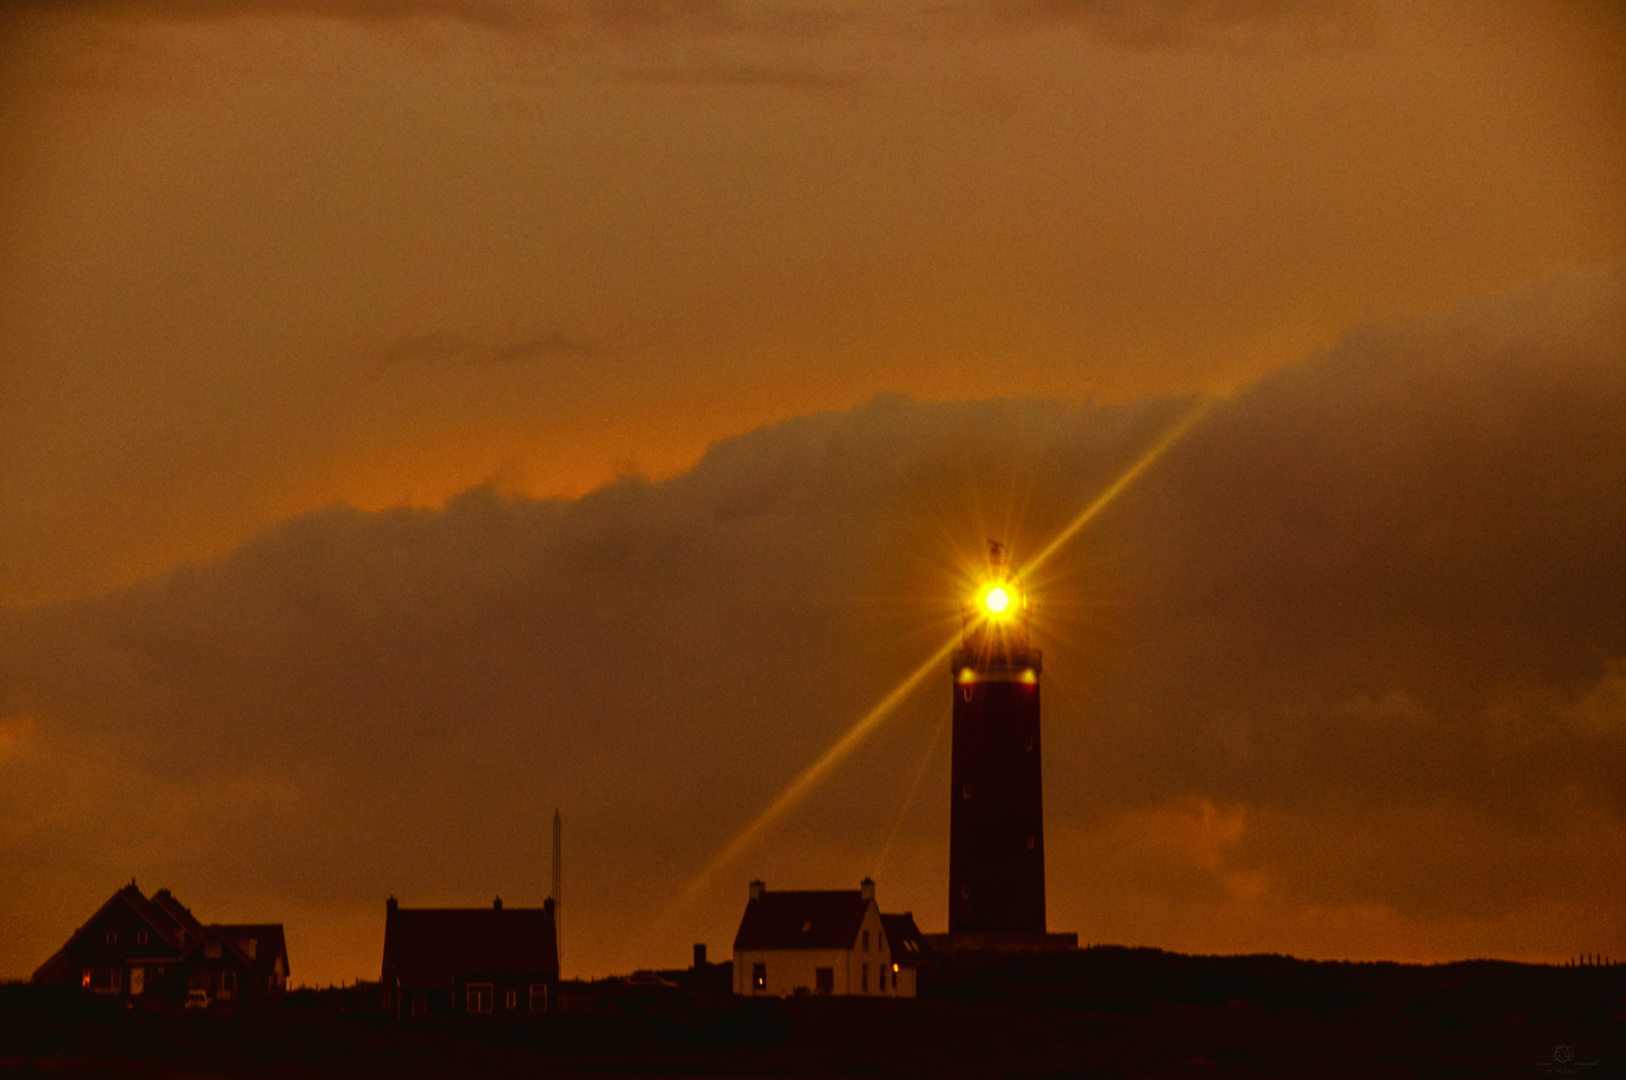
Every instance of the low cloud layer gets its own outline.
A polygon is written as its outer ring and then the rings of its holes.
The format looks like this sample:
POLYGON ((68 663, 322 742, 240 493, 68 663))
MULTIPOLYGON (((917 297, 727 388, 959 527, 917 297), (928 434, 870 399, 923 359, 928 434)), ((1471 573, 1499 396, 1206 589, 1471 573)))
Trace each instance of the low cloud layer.
MULTIPOLYGON (((883 903, 938 929, 945 919, 947 750, 939 738, 914 801, 905 798, 948 708, 946 671, 692 908, 673 907, 684 886, 778 791, 951 631, 959 589, 988 536, 1031 554, 1190 406, 1168 398, 1097 407, 1024 400, 935 405, 882 397, 859 409, 798 418, 715 446, 691 472, 660 484, 628 479, 577 501, 521 501, 474 489, 440 511, 332 509, 276 527, 227 557, 96 599, 0 615, 0 868, 6 881, 0 974, 25 975, 122 881, 169 886, 208 918, 286 920, 296 982, 374 974, 386 895, 410 904, 541 902, 554 806, 566 820, 566 969, 592 973, 682 962, 691 940, 725 952, 751 876, 784 886, 839 887, 876 872, 883 903)), ((1045 766, 1051 926, 1083 937, 1213 951, 1268 949, 1323 956, 1560 958, 1581 951, 1625 952, 1626 564, 1626 276, 1575 271, 1431 320, 1368 329, 1226 401, 1032 582, 1045 665, 1045 766)))

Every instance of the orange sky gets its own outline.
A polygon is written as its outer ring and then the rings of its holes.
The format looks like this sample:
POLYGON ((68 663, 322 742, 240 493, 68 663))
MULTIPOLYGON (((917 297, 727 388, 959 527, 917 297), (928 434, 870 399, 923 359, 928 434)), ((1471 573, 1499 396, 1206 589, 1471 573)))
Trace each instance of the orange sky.
POLYGON ((702 6, 686 19, 639 3, 604 21, 591 6, 434 2, 357 5, 316 1, 237 7, 199 3, 13 4, 6 22, 0 333, 6 459, 0 595, 13 603, 96 592, 185 559, 220 553, 272 522, 330 503, 431 505, 487 479, 517 493, 576 495, 625 472, 672 475, 720 436, 892 391, 935 402, 1009 395, 1111 400, 1192 389, 1224 393, 1328 344, 1357 320, 1430 312, 1463 296, 1508 288, 1556 265, 1616 261, 1626 249, 1622 28, 1599 6, 1574 4, 1340 5, 1313 19, 1290 5, 856 5, 844 13, 786 5, 702 6))
MULTIPOLYGON (((1022 507, 1022 541, 1039 545, 1151 437, 1157 395, 1227 396, 1233 418, 1122 514, 1158 539, 1106 529, 1050 582, 1058 749, 1048 760, 1056 928, 1190 950, 1275 949, 1333 955, 1560 957, 1584 936, 1626 948, 1606 869, 1577 870, 1574 901, 1524 882, 1543 859, 1622 852, 1621 810, 1587 763, 1617 760, 1622 639, 1608 607, 1609 461, 1621 341, 1610 314, 1626 254, 1626 20, 1608 5, 1560 2, 1277 4, 1260 0, 874 4, 289 0, 261 3, 0 3, 0 615, 0 766, 16 779, 0 806, 0 870, 31 880, 0 975, 26 974, 60 934, 133 873, 210 910, 237 903, 294 925, 296 978, 368 975, 380 888, 480 903, 529 839, 483 833, 457 796, 510 768, 492 738, 545 777, 509 810, 565 817, 607 865, 582 875, 580 971, 611 971, 647 961, 614 927, 648 920, 708 857, 934 645, 946 564, 1022 507), (1575 810, 1567 825, 1486 805, 1466 791, 1517 758, 1511 734, 1448 783, 1451 739, 1498 724, 1545 733, 1575 774, 1531 777, 1575 810), (601 745, 563 721, 527 728, 542 677, 517 659, 555 639, 541 602, 594 625, 593 649, 626 685, 581 688, 571 707, 615 731, 601 745), (1317 802, 1250 741, 1304 716, 1328 733, 1279 743, 1336 778, 1328 753, 1416 753, 1428 766, 1415 800, 1382 768, 1317 802), (421 879, 387 825, 403 776, 428 787, 442 868, 421 879), (123 775, 106 747, 138 736, 230 762, 227 788, 182 751, 123 775), (367 750, 399 722, 437 750, 376 776, 367 750), (618 803, 693 809, 693 829, 641 834, 618 803), (655 771, 675 754, 695 780, 617 788, 615 754, 655 771), (121 813, 100 785, 154 793, 117 843, 99 831, 121 813), (668 683, 718 711, 683 715, 697 746, 662 724, 668 683), (1207 745, 1209 766, 1137 758, 1136 716, 1172 760, 1207 745), (803 699, 805 668, 820 662, 863 669, 803 699), (204 807, 228 790, 253 792, 203 838, 204 807), (542 551, 602 585, 590 596, 535 562, 542 551), (1402 850, 1459 885, 1382 868, 1402 850), (437 514, 300 518, 336 505, 437 514), (1221 651, 1247 678, 1189 658, 1242 629, 1221 651), (742 690, 717 675, 746 653, 759 668, 742 690), (1192 669, 1165 687, 1136 653, 1192 669), (1144 779, 1120 788, 1096 771, 1105 760, 1144 779), (1556 567, 1593 567, 1593 599, 1556 567), (286 877, 233 860, 253 845, 286 877), (1417 838, 1452 832, 1479 856, 1417 838), (1233 749, 1264 771, 1214 766, 1233 749), (1271 634, 1290 624, 1327 654, 1271 634), (287 842, 259 830, 286 809, 287 842), (1529 522, 1496 512, 1517 495, 1529 522), (1389 514, 1365 533, 1356 508, 1389 514)), ((896 802, 861 821, 811 807, 757 867, 775 884, 848 885, 898 816, 896 802)), ((900 833, 889 900, 931 913, 940 843, 927 793, 900 833)), ((836 804, 914 777, 936 716, 928 707, 825 796, 836 804)), ((728 878, 712 920, 646 946, 675 964, 693 932, 722 952, 736 882, 728 878)))

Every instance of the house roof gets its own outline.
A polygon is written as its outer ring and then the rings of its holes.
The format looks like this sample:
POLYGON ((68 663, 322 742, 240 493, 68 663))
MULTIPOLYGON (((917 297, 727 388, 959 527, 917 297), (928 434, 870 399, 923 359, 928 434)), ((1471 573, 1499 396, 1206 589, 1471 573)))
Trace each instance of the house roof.
POLYGON ((865 898, 859 890, 764 891, 748 901, 734 944, 733 949, 847 949, 853 947, 866 912, 874 900, 865 898))
POLYGON ((134 881, 118 890, 79 927, 74 932, 65 944, 35 971, 33 979, 42 979, 50 969, 64 959, 94 926, 112 909, 119 906, 127 907, 146 923, 164 944, 177 949, 185 948, 186 937, 177 921, 141 893, 134 881))
POLYGON ((203 927, 186 906, 182 904, 167 888, 161 888, 151 897, 151 903, 158 909, 176 926, 188 932, 195 937, 202 932, 203 927))
POLYGON ((892 960, 905 966, 914 966, 930 947, 914 922, 911 911, 899 914, 880 914, 883 931, 889 946, 892 960))
POLYGON ((254 971, 270 972, 274 970, 278 956, 283 957, 283 975, 290 973, 282 924, 212 924, 202 928, 194 942, 183 956, 183 959, 194 959, 207 941, 218 939, 244 967, 254 971))
POLYGON ((384 979, 473 975, 540 975, 556 978, 558 973, 554 918, 551 904, 542 908, 424 909, 394 908, 387 910, 383 962, 384 979))

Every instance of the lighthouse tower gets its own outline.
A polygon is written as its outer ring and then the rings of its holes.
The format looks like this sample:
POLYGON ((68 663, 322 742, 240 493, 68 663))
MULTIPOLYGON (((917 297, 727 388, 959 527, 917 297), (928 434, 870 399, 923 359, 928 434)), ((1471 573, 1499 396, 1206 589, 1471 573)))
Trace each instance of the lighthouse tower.
POLYGON ((1028 598, 1010 571, 1003 545, 991 542, 987 577, 964 603, 962 647, 953 654, 952 777, 949 866, 949 934, 1045 934, 1046 926, 1040 727, 1041 654, 1028 646, 1028 598))

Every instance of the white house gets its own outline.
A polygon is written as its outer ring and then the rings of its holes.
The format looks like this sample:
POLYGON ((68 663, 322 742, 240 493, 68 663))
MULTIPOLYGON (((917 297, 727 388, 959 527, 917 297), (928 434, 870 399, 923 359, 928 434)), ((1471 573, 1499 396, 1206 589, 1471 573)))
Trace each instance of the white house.
POLYGON ((745 995, 833 994, 913 997, 916 989, 912 961, 904 971, 904 956, 893 957, 894 950, 874 896, 874 883, 866 878, 857 890, 768 891, 762 881, 752 881, 746 908, 733 947, 735 993, 745 995))

